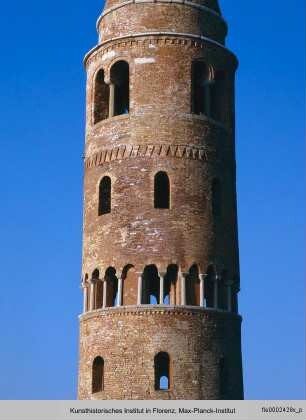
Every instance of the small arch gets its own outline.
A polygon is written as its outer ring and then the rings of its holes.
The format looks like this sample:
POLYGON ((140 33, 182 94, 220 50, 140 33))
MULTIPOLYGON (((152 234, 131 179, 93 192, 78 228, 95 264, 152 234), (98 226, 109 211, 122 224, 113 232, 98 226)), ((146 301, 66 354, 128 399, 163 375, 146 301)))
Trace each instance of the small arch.
POLYGON ((143 278, 142 299, 142 303, 147 304, 158 304, 159 302, 160 285, 160 281, 157 269, 155 265, 149 265, 144 268, 143 274, 143 278))
POLYGON ((155 383, 155 390, 169 390, 170 388, 170 358, 168 353, 164 352, 160 352, 154 356, 154 361, 155 383))
POLYGON ((95 78, 94 85, 94 124, 95 124, 103 120, 108 118, 109 114, 109 86, 105 83, 104 79, 105 75, 103 69, 100 69, 97 73, 95 78))
POLYGON ((213 308, 214 306, 214 291, 215 271, 213 265, 210 265, 207 270, 206 275, 204 291, 206 304, 205 306, 208 308, 213 308))
POLYGON ((95 294, 95 298, 94 309, 98 309, 102 308, 103 302, 103 283, 100 278, 100 273, 98 269, 95 269, 92 274, 92 278, 94 282, 95 291, 94 296, 95 294))
POLYGON ((212 205, 212 215, 215 217, 220 217, 222 212, 222 197, 221 184, 219 179, 215 178, 212 181, 211 193, 212 197, 211 201, 212 205))
POLYGON ((111 211, 111 178, 108 176, 104 176, 100 182, 99 187, 99 195, 98 214, 99 216, 110 213, 111 211))
POLYGON ((106 270, 105 275, 105 280, 107 283, 106 304, 107 307, 113 307, 116 305, 118 290, 118 279, 116 276, 116 271, 114 267, 110 267, 106 270))
POLYGON ((138 277, 133 264, 128 264, 123 268, 122 273, 122 281, 123 285, 122 300, 122 305, 125 306, 131 305, 135 305, 137 304, 138 282, 138 277))
POLYGON ((188 305, 195 306, 199 306, 200 304, 200 288, 199 269, 197 264, 193 264, 190 268, 186 280, 186 304, 188 305))
POLYGON ((163 209, 169 209, 170 207, 170 181, 168 176, 166 172, 160 171, 155 175, 154 180, 154 208, 163 209))
POLYGON ((114 116, 118 115, 127 114, 129 113, 129 64, 125 61, 121 60, 112 65, 110 72, 110 78, 111 82, 114 87, 113 110, 113 114, 114 116))
POLYGON ((171 264, 167 267, 167 271, 165 277, 165 281, 164 288, 165 292, 164 303, 167 304, 175 305, 180 303, 180 291, 178 279, 178 273, 179 269, 177 265, 175 264, 171 264))
POLYGON ((94 359, 92 367, 92 393, 95 393, 100 392, 104 390, 104 359, 99 356, 94 359))
POLYGON ((201 60, 198 60, 192 63, 192 97, 191 101, 192 107, 192 113, 202 115, 210 116, 210 106, 211 108, 210 99, 210 87, 212 70, 206 62, 201 60))

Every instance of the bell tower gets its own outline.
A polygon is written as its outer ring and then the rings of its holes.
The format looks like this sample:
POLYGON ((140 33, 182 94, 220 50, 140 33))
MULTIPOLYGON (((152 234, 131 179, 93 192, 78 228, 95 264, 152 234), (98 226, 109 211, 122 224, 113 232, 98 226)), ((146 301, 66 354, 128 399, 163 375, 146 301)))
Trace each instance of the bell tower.
POLYGON ((235 109, 234 90, 237 59, 225 46, 227 26, 216 0, 107 0, 104 10, 97 23, 99 42, 85 57, 87 77, 85 167, 82 283, 84 306, 80 322, 79 399, 243 399, 241 344, 241 317, 238 310, 238 293, 240 288, 236 193, 235 138, 235 109))

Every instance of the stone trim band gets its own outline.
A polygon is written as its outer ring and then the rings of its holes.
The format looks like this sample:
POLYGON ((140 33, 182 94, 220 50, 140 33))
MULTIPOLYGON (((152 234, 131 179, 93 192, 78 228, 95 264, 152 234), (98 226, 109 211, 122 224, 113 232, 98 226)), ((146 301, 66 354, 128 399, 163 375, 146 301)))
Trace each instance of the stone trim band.
POLYGON ((237 66, 238 62, 236 56, 226 47, 222 44, 210 38, 198 35, 186 33, 174 32, 156 32, 146 32, 130 34, 125 35, 118 37, 111 38, 97 45, 88 52, 85 56, 83 62, 85 67, 87 64, 87 62, 90 56, 101 48, 112 42, 118 41, 138 38, 143 37, 148 37, 161 36, 175 38, 184 38, 202 44, 202 42, 207 42, 214 45, 219 47, 228 52, 235 60, 237 66))
POLYGON ((143 157, 167 157, 191 159, 208 162, 211 161, 218 161, 218 156, 216 150, 208 150, 204 148, 194 146, 162 144, 156 145, 148 144, 150 145, 124 145, 110 149, 103 150, 85 159, 85 169, 96 167, 114 161, 132 158, 143 157))

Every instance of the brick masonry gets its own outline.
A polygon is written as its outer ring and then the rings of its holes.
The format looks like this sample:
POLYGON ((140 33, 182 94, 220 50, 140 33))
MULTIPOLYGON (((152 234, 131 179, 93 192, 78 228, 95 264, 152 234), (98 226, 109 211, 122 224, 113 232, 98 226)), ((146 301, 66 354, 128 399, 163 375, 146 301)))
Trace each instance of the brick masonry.
MULTIPOLYGON (((99 44, 84 57, 87 74, 83 250, 82 279, 90 278, 93 271, 98 268, 102 281, 107 268, 114 267, 118 277, 127 264, 132 264, 136 273, 141 273, 148 264, 155 264, 159 272, 166 272, 169 264, 176 264, 183 273, 196 263, 200 273, 206 273, 209 265, 213 265, 218 273, 226 270, 228 278, 233 281, 235 294, 240 290, 236 194, 234 85, 237 60, 233 54, 224 47, 227 25, 222 17, 216 0, 188 1, 125 1, 107 0, 104 11, 98 21, 99 44), (98 71, 103 68, 106 82, 110 83, 110 69, 119 59, 129 63, 130 106, 128 115, 119 115, 94 124, 95 79, 98 71), (220 121, 204 116, 191 113, 191 94, 192 62, 202 59, 215 71, 222 70, 225 74, 220 121), (154 192, 154 175, 160 171, 166 171, 171 181, 171 209, 155 209, 153 204, 154 192), (99 183, 105 174, 112 179, 112 212, 98 217, 99 183), (220 179, 222 187, 222 217, 216 220, 211 211, 212 194, 211 187, 214 178, 220 179)), ((190 307, 137 306, 137 276, 123 284, 123 307, 99 309, 82 315, 80 321, 79 399, 243 399, 240 332, 241 318, 238 314, 190 307), (154 391, 153 359, 157 351, 168 351, 171 362, 171 386, 169 391, 154 391), (91 394, 92 362, 97 355, 103 357, 105 364, 105 388, 100 394, 91 394), (226 396, 220 394, 219 359, 226 356, 228 383, 226 396)))

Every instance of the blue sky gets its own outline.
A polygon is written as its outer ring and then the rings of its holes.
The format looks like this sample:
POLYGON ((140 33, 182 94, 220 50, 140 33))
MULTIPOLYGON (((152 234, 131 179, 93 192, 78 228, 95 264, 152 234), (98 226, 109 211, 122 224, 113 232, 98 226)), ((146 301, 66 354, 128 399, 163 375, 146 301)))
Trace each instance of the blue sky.
MULTIPOLYGON (((2 277, 0 299, 0 399, 75 399, 77 384, 78 316, 81 310, 82 297, 80 291, 82 199, 82 157, 84 140, 85 78, 82 62, 83 55, 96 43, 95 21, 103 5, 101 1, 18 0, 2 3, 0 81, 1 85, 0 120, 1 146, 1 257, 2 277)), ((240 310, 243 316, 243 349, 246 399, 304 399, 305 345, 304 327, 305 269, 305 219, 304 107, 305 35, 303 18, 305 13, 304 0, 270 0, 259 2, 240 0, 221 0, 221 7, 230 27, 228 45, 239 57, 240 65, 237 77, 237 143, 239 225, 242 290, 240 296, 240 310)))

